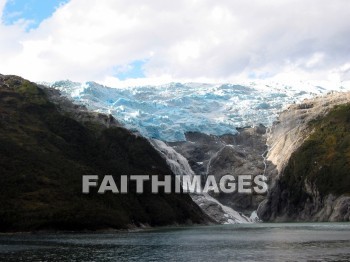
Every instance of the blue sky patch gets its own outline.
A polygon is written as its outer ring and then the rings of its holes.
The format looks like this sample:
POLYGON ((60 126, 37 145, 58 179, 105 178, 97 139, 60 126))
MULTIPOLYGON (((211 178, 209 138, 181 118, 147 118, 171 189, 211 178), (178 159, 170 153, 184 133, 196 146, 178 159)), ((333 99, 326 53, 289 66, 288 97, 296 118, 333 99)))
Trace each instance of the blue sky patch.
POLYGON ((3 15, 2 19, 6 25, 10 25, 16 23, 17 21, 22 19, 31 21, 27 28, 27 30, 38 27, 41 22, 52 15, 56 9, 58 7, 62 4, 66 3, 70 0, 8 0, 3 11, 3 15))
POLYGON ((137 60, 129 64, 126 68, 120 69, 122 68, 118 68, 117 71, 118 71, 115 76, 119 78, 117 79, 124 80, 134 78, 141 78, 145 77, 143 67, 147 61, 143 60, 137 60))

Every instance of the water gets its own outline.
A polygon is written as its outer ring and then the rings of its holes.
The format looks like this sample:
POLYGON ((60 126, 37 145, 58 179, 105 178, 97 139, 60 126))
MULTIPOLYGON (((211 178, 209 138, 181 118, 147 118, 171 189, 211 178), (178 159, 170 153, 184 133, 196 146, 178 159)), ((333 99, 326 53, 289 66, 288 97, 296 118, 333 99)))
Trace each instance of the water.
POLYGON ((43 234, 0 234, 0 261, 148 261, 214 261, 218 262, 225 261, 350 261, 350 223, 304 223, 270 224, 257 224, 206 226, 166 228, 127 233, 43 234))

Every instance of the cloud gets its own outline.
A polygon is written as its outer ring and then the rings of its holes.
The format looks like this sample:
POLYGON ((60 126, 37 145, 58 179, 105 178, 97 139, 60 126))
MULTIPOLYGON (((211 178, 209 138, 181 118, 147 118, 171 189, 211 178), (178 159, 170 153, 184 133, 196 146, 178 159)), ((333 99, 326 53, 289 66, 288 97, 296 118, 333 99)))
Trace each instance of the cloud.
POLYGON ((0 18, 2 18, 3 10, 5 6, 6 2, 6 0, 0 0, 0 18))
MULTIPOLYGON (((0 72, 18 74, 33 80, 46 81, 69 79, 76 81, 84 81, 91 80, 119 84, 118 75, 123 68, 123 79, 127 76, 127 68, 133 68, 135 61, 143 61, 140 76, 144 75, 146 79, 132 79, 128 83, 151 83, 159 81, 236 81, 236 79, 283 78, 297 78, 309 80, 349 80, 350 44, 350 28, 347 21, 350 16, 350 1, 342 0, 327 1, 323 0, 311 0, 307 1, 295 0, 264 1, 252 0, 247 1, 229 0, 218 1, 210 0, 180 0, 176 1, 146 0, 123 1, 119 0, 73 0, 61 6, 35 29, 26 32, 23 23, 7 26, 3 22, 0 26, 0 72)), ((130 69, 130 77, 135 77, 135 71, 130 69)), ((0 0, 0 11, 4 5, 5 1, 0 0)))

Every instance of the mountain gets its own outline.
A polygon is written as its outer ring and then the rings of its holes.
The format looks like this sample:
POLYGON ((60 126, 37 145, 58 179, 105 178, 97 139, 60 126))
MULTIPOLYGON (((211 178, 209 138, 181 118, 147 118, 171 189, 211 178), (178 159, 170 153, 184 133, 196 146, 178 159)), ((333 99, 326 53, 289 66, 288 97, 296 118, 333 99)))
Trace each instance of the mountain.
POLYGON ((0 75, 0 204, 0 231, 23 231, 53 229, 66 230, 73 230, 117 228, 146 225, 156 226, 183 223, 202 223, 211 221, 192 200, 190 196, 185 194, 151 194, 149 183, 145 183, 145 193, 139 194, 131 190, 130 194, 98 194, 94 192, 90 194, 82 194, 82 175, 114 176, 118 185, 120 175, 167 175, 172 173, 165 161, 146 139, 125 129, 110 115, 88 112, 84 107, 75 105, 59 95, 57 91, 45 88, 16 76, 8 76, 0 75))
MULTIPOLYGON (((206 214, 219 223, 239 223, 250 222, 262 219, 266 221, 303 220, 303 221, 316 220, 326 221, 331 219, 331 215, 313 216, 321 210, 343 210, 348 207, 347 196, 340 192, 328 194, 318 198, 312 197, 313 215, 302 215, 304 202, 300 201, 295 205, 289 205, 290 209, 282 207, 290 200, 291 193, 301 194, 300 184, 287 183, 290 187, 286 189, 285 183, 280 187, 280 183, 289 176, 284 174, 287 164, 292 160, 292 156, 316 128, 310 124, 324 117, 335 105, 344 104, 350 101, 348 93, 341 85, 328 88, 301 83, 292 86, 275 83, 247 83, 243 85, 225 84, 172 83, 160 86, 145 86, 125 88, 110 88, 93 82, 79 83, 68 81, 61 81, 49 84, 77 103, 97 112, 104 112, 117 117, 121 124, 135 132, 147 137, 164 158, 174 173, 180 174, 208 176, 213 174, 218 181, 223 175, 232 174, 236 177, 242 175, 264 175, 268 178, 269 191, 267 195, 230 193, 224 194, 190 195, 206 214), (296 206, 301 213, 300 217, 289 215, 296 206), (334 89, 342 93, 332 93, 334 89)), ((346 216, 340 215, 335 211, 332 220, 346 220, 346 216)), ((308 181, 309 175, 296 175, 299 182, 308 181)), ((291 173, 298 174, 302 171, 298 170, 291 173)), ((339 153, 336 158, 342 158, 339 153)), ((310 189, 305 185, 305 190, 310 189)))
POLYGON ((265 221, 350 221, 350 215, 350 103, 350 93, 335 93, 306 101, 301 104, 294 105, 284 112, 280 116, 273 126, 268 139, 269 151, 267 159, 277 166, 278 176, 274 178, 267 199, 259 206, 258 214, 265 221))

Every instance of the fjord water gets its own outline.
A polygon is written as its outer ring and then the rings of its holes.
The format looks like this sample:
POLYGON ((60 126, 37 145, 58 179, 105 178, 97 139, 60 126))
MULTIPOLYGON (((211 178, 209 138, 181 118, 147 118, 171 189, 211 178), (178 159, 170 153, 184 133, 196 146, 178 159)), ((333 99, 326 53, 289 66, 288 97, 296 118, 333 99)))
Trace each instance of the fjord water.
POLYGON ((350 223, 285 223, 277 224, 262 223, 260 224, 245 224, 165 228, 155 229, 136 232, 108 233, 86 233, 54 234, 50 233, 24 234, 0 234, 0 261, 311 261, 350 261, 350 223))

